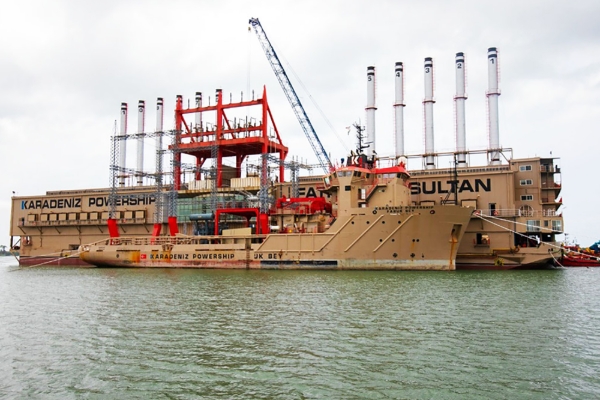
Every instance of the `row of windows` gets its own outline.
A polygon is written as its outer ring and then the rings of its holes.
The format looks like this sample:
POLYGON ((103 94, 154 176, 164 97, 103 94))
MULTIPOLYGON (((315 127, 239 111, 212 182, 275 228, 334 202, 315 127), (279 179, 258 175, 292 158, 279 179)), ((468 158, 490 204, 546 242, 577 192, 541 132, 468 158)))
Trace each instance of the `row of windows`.
MULTIPOLYGON (((527 220, 526 224, 527 226, 527 231, 530 232, 540 232, 541 230, 540 220, 527 220)), ((551 220, 551 227, 553 231, 563 232, 562 231, 562 221, 560 220, 551 220)), ((548 220, 544 220, 544 228, 548 228, 550 224, 548 220)))
MULTIPOLYGON (((509 166, 501 166, 499 167, 493 167, 473 168, 465 169, 461 168, 460 171, 465 174, 470 173, 488 172, 501 171, 505 171, 509 170, 509 166)), ((411 174, 412 177, 427 175, 443 175, 453 171, 451 170, 438 169, 440 170, 413 171, 411 174)))
MULTIPOLYGON (((347 177, 349 176, 360 177, 362 176, 362 172, 358 171, 338 171, 337 174, 340 177, 347 177)), ((402 173, 397 173, 395 172, 393 173, 377 174, 377 178, 380 179, 402 178, 402 173)), ((366 173, 365 176, 367 179, 370 178, 371 173, 366 173)), ((335 172, 332 176, 335 178, 336 174, 335 172)))
MULTIPOLYGON (((554 170, 553 165, 545 165, 545 164, 540 166, 540 171, 543 172, 553 172, 554 170)), ((532 171, 532 165, 522 165, 518 167, 521 172, 532 171)), ((556 172, 560 172, 560 170, 558 166, 556 166, 556 172)))
MULTIPOLYGON (((65 221, 88 220, 109 219, 109 212, 82 212, 80 213, 54 213, 50 214, 46 213, 38 214, 27 214, 27 222, 35 222, 39 220, 43 222, 50 221, 65 221)), ((114 217, 116 219, 140 219, 145 218, 145 210, 140 210, 138 211, 116 211, 114 217)))

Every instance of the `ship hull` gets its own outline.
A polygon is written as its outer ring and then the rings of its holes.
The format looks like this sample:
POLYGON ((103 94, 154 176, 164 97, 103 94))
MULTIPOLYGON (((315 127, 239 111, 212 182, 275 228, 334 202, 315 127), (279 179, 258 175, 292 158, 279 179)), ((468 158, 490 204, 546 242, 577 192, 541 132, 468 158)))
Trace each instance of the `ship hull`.
POLYGON ((20 266, 31 267, 39 267, 47 266, 54 267, 58 266, 63 267, 65 266, 70 267, 94 267, 94 266, 82 260, 77 254, 73 256, 65 257, 43 256, 19 256, 18 261, 20 266))
POLYGON ((457 252, 462 233, 470 218, 473 209, 453 206, 415 207, 390 208, 378 210, 361 210, 361 214, 340 217, 325 233, 282 233, 263 235, 219 236, 189 236, 142 238, 114 238, 89 246, 81 246, 80 257, 89 264, 106 267, 157 268, 256 269, 314 269, 365 270, 454 270, 457 252))
POLYGON ((276 262, 258 261, 220 262, 215 261, 211 262, 168 262, 164 261, 160 262, 123 263, 89 260, 97 267, 120 268, 169 268, 192 269, 239 269, 282 270, 349 270, 400 271, 405 270, 424 271, 428 270, 447 271, 456 269, 445 260, 432 260, 425 263, 397 262, 387 262, 384 260, 377 260, 370 262, 366 262, 363 260, 330 260, 300 261, 288 260, 276 262))
POLYGON ((600 261, 592 259, 578 258, 573 258, 565 257, 558 263, 562 266, 567 267, 600 267, 600 261))
POLYGON ((555 260, 560 256, 560 250, 550 248, 546 251, 538 251, 538 249, 523 249, 519 252, 513 252, 481 255, 479 254, 457 254, 457 270, 525 270, 548 269, 552 268, 555 260))
POLYGON ((489 271, 514 270, 529 270, 552 269, 553 265, 549 260, 548 262, 538 263, 520 264, 516 264, 500 265, 493 263, 457 263, 456 270, 466 270, 489 271))

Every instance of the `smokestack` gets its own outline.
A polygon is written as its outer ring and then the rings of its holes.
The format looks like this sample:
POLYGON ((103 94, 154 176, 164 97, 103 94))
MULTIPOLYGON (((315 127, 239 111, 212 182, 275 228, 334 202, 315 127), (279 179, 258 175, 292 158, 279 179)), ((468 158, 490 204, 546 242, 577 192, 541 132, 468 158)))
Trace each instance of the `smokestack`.
POLYGON ((156 124, 156 128, 157 132, 162 132, 163 130, 164 111, 163 110, 163 99, 164 98, 161 97, 157 98, 157 105, 156 124))
POLYGON ((498 98, 500 94, 500 91, 498 87, 499 76, 498 61, 498 53, 495 47, 488 48, 488 91, 486 95, 488 99, 489 129, 489 139, 488 156, 490 165, 497 165, 501 164, 500 159, 499 130, 498 109, 498 98))
POLYGON ((367 152, 367 156, 373 156, 376 147, 375 124, 375 110, 377 109, 375 105, 375 67, 370 65, 367 69, 367 105, 366 110, 367 114, 366 119, 367 141, 369 146, 367 152))
POLYGON ((456 94, 455 98, 456 110, 456 141, 457 163, 458 167, 467 167, 466 156, 466 132, 465 109, 465 101, 467 98, 465 87, 465 60, 464 53, 460 52, 456 54, 456 59, 455 63, 456 67, 456 94))
POLYGON ((156 118, 156 148, 157 152, 156 161, 156 173, 158 174, 162 173, 162 156, 161 149, 162 151, 163 125, 164 116, 163 105, 163 98, 159 97, 157 100, 157 104, 156 111, 157 109, 156 118))
POLYGON ((125 183, 124 170, 126 166, 126 145, 127 127, 128 111, 128 107, 127 103, 121 103, 121 116, 120 127, 119 150, 119 175, 120 173, 119 182, 119 186, 124 186, 125 183))
POLYGON ((404 91, 403 86, 404 82, 403 67, 403 62, 396 62, 395 67, 395 102, 394 106, 395 116, 395 154, 396 158, 404 156, 404 135, 403 112, 405 106, 404 101, 404 91))
POLYGON ((434 146, 433 108, 434 101, 433 94, 433 62, 431 57, 425 58, 424 69, 425 97, 423 101, 424 107, 425 129, 425 169, 435 169, 434 146))
MULTIPOLYGON (((198 112, 195 114, 195 118, 196 132, 201 132, 202 130, 202 113, 198 112)), ((202 107, 202 93, 200 92, 196 92, 195 101, 195 107, 198 108, 202 107)))
POLYGON ((154 216, 154 227, 153 236, 158 236, 162 227, 164 206, 162 189, 163 187, 163 159, 162 155, 163 139, 163 119, 164 115, 163 108, 163 97, 157 97, 156 114, 156 131, 155 144, 156 148, 155 169, 156 198, 154 216))
POLYGON ((142 187, 143 183, 143 178, 142 174, 143 170, 144 141, 143 132, 144 134, 145 114, 145 103, 142 99, 138 103, 138 132, 139 136, 137 142, 137 173, 136 171, 137 179, 137 185, 142 187))

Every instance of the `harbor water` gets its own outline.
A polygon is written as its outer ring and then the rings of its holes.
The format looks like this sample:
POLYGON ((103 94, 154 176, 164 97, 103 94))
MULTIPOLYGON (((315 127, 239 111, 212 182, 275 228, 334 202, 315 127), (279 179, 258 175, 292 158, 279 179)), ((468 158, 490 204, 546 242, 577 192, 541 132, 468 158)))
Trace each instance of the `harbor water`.
POLYGON ((404 399, 600 399, 600 268, 578 268, 539 271, 451 272, 259 271, 110 269, 88 268, 20 268, 7 256, 0 265, 0 399, 10 399, 404 399))

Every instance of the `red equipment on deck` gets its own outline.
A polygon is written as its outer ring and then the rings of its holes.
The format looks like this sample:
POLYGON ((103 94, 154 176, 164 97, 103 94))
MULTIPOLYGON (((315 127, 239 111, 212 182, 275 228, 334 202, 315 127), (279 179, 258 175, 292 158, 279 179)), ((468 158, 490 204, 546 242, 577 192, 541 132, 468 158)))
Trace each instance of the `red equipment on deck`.
MULTIPOLYGON (((241 166, 245 158, 249 155, 257 155, 271 153, 279 153, 280 160, 284 161, 288 153, 288 149, 282 142, 267 101, 266 88, 263 88, 263 93, 261 99, 224 104, 221 89, 217 90, 217 104, 213 106, 202 106, 194 108, 183 109, 183 100, 181 95, 177 96, 175 115, 176 143, 169 148, 174 151, 174 182, 175 190, 181 190, 181 153, 187 154, 196 157, 196 166, 200 169, 207 159, 213 158, 212 151, 216 146, 217 156, 217 187, 221 187, 223 180, 222 173, 223 157, 236 157, 236 178, 241 177, 241 166), (235 125, 227 118, 226 111, 230 109, 253 106, 262 106, 262 120, 255 123, 249 122, 235 125), (213 130, 196 129, 192 130, 183 118, 185 114, 205 113, 216 112, 216 119, 213 130), (274 141, 268 136, 268 123, 270 119, 275 134, 274 141)), ((283 181, 284 173, 284 165, 280 163, 279 179, 283 181)), ((197 172, 196 180, 200 178, 200 172, 197 172)))
POLYGON ((332 209, 331 203, 328 203, 325 198, 321 197, 311 198, 304 197, 296 198, 289 198, 283 197, 278 199, 277 199, 275 205, 276 209, 291 209, 295 210, 295 213, 302 214, 313 214, 317 212, 326 212, 331 213, 332 209))

